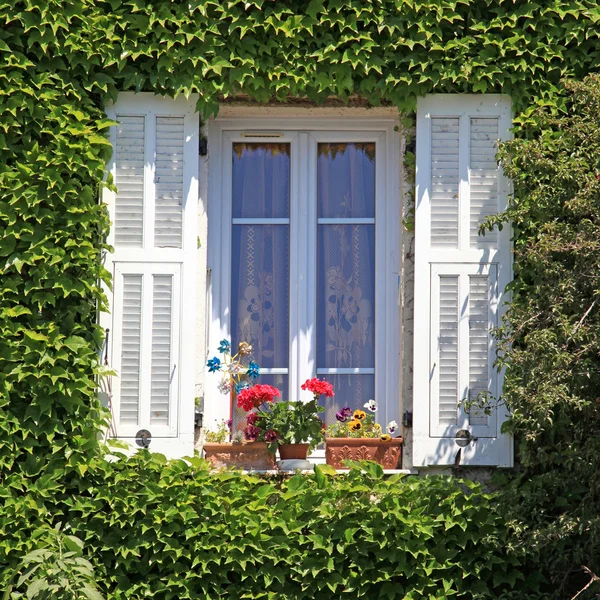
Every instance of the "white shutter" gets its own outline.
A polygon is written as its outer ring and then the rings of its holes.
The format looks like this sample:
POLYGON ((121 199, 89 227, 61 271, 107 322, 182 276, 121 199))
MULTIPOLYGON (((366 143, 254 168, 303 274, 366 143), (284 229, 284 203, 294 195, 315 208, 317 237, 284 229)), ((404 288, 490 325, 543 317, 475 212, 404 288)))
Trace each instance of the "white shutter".
POLYGON ((147 94, 123 93, 107 113, 119 123, 112 130, 113 156, 110 166, 118 192, 105 194, 113 225, 109 241, 114 248, 106 266, 112 270, 114 277, 110 319, 105 316, 104 321, 111 330, 111 365, 118 374, 112 383, 116 436, 131 439, 142 429, 149 430, 153 439, 189 440, 188 453, 193 442, 196 239, 198 184, 198 116, 195 112, 195 100, 163 98, 147 94))
POLYGON ((419 100, 417 123, 417 170, 415 248, 415 312, 413 438, 413 463, 417 466, 453 465, 459 449, 456 440, 458 431, 467 430, 475 440, 461 450, 460 464, 512 466, 512 438, 500 431, 507 412, 495 403, 483 408, 473 405, 467 411, 464 402, 484 401, 490 395, 497 400, 502 387, 502 375, 494 367, 495 353, 491 329, 498 325, 504 301, 503 291, 511 276, 510 232, 508 227, 479 236, 480 222, 505 207, 507 184, 495 160, 498 139, 507 139, 511 122, 510 99, 503 96, 432 95, 419 100))

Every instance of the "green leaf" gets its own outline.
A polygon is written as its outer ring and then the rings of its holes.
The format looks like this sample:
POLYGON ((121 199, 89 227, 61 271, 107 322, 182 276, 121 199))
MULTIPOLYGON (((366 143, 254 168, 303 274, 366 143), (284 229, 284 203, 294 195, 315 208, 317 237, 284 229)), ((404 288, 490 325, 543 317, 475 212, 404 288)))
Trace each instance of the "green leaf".
POLYGON ((44 580, 40 579, 36 579, 31 582, 27 588, 26 594, 27 600, 32 600, 41 592, 50 588, 49 584, 44 580))

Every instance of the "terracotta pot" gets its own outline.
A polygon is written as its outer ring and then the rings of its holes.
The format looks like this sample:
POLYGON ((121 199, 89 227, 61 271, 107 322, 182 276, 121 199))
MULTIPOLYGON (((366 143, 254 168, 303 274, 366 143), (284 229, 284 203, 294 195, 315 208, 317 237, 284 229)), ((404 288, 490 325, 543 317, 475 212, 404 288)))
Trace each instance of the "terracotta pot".
POLYGON ((348 469, 342 463, 346 460, 371 460, 376 462, 386 469, 402 468, 402 455, 403 437, 397 437, 387 441, 383 441, 377 438, 326 438, 326 463, 337 469, 348 469))
POLYGON ((281 460, 285 460, 296 459, 306 460, 308 452, 309 444, 307 443, 299 443, 297 444, 284 444, 279 446, 279 451, 281 460))
POLYGON ((267 444, 263 442, 248 442, 246 443, 204 443, 203 448, 205 457, 214 468, 236 467, 246 470, 268 470, 275 469, 275 454, 268 452, 267 444))

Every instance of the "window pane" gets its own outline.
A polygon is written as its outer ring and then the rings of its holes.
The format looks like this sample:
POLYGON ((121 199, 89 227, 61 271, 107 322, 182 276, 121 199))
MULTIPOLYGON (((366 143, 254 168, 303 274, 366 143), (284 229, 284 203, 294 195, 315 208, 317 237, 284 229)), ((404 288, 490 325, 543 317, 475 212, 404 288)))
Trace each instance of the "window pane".
POLYGON ((290 145, 281 143, 233 143, 233 179, 232 186, 233 218, 289 218, 290 174, 290 145))
POLYGON ((317 368, 348 367, 374 368, 374 321, 375 225, 319 225, 318 231, 317 360, 317 368))
POLYGON ((326 410, 321 416, 328 426, 336 422, 336 413, 345 407, 350 407, 353 411, 357 409, 364 410, 363 405, 370 399, 375 399, 374 380, 374 375, 319 375, 319 378, 323 378, 333 385, 335 394, 332 398, 321 397, 320 403, 326 410))
POLYGON ((240 341, 245 341, 253 345, 253 358, 262 368, 288 368, 289 328, 289 227, 284 225, 235 225, 232 229, 232 303, 231 325, 233 348, 235 349, 240 341))
POLYGON ((317 174, 318 216, 325 218, 373 218, 375 214, 375 142, 368 143, 322 143, 318 145, 317 174))

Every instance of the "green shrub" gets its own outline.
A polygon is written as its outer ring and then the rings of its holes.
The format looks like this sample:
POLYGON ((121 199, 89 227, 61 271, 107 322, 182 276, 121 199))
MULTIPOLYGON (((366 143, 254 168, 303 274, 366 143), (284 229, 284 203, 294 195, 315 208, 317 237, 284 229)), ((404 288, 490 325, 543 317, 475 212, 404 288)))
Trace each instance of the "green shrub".
POLYGON ((30 600, 103 600, 102 595, 97 591, 92 565, 83 556, 83 544, 80 539, 61 530, 61 525, 57 524, 54 528, 41 527, 35 531, 33 537, 37 547, 23 558, 18 571, 13 577, 13 584, 10 583, 4 596, 6 600, 18 600, 26 598, 30 600))
MULTIPOLYGON (((592 76, 581 82, 568 82, 565 89, 566 111, 557 114, 545 106, 532 113, 532 124, 525 136, 504 145, 500 154, 506 174, 514 180, 514 195, 506 215, 494 219, 512 221, 515 232, 515 281, 512 285, 513 299, 500 335, 504 353, 501 363, 507 367, 503 398, 512 412, 509 428, 516 436, 522 472, 504 491, 503 505, 511 509, 506 514, 522 545, 551 583, 554 598, 570 598, 591 579, 583 567, 600 574, 600 294, 600 77, 592 76)), ((596 594, 600 589, 597 584, 587 592, 596 594)))
POLYGON ((384 477, 379 466, 367 463, 352 469, 347 475, 332 476, 330 467, 317 468, 315 475, 266 478, 234 471, 210 472, 202 459, 167 462, 162 456, 141 452, 133 459, 97 463, 87 474, 81 490, 64 496, 52 512, 52 519, 68 522, 74 535, 82 540, 89 559, 94 563, 100 589, 111 600, 154 598, 167 599, 270 598, 288 599, 331 598, 512 598, 511 589, 525 589, 519 558, 511 548, 503 520, 478 484, 445 477, 384 477))

